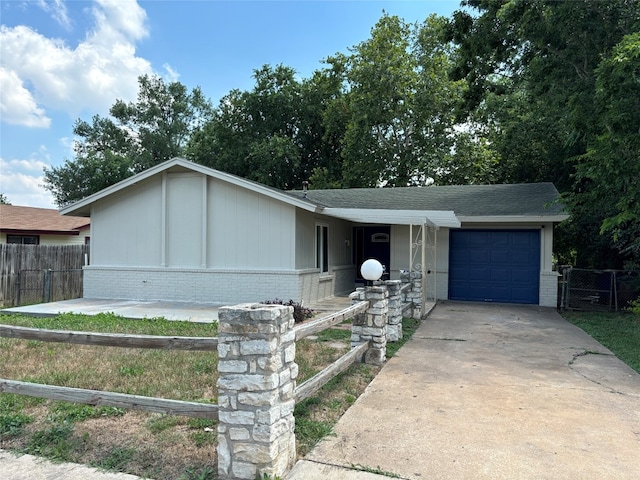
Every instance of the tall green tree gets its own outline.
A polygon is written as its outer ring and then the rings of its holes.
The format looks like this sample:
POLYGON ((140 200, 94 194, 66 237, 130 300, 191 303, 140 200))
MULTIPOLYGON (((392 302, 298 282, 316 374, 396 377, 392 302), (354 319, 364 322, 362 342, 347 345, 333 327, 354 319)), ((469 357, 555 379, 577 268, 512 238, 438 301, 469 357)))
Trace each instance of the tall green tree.
POLYGON ((457 179, 475 176, 476 170, 467 162, 460 161, 471 147, 481 148, 471 137, 455 130, 455 107, 462 92, 463 82, 452 82, 448 76, 452 54, 450 46, 440 41, 441 31, 445 24, 443 17, 431 16, 422 25, 408 24, 399 18, 385 14, 372 30, 371 38, 355 46, 348 57, 343 57, 345 68, 345 79, 349 87, 348 95, 349 117, 343 141, 343 185, 360 187, 381 185, 396 186, 421 185, 432 179, 439 183, 452 183, 457 179), (457 145, 455 140, 459 135, 464 141, 457 145))
POLYGON ((473 116, 488 127, 488 142, 501 158, 497 172, 499 180, 510 182, 553 181, 572 207, 573 219, 560 229, 560 243, 578 250, 578 264, 611 267, 620 265, 620 256, 616 254, 612 239, 600 237, 601 222, 611 214, 608 203, 617 197, 576 197, 584 187, 584 181, 579 178, 577 166, 594 158, 586 155, 602 131, 603 125, 596 98, 598 69, 601 61, 608 56, 625 35, 637 31, 640 26, 640 8, 637 0, 610 0, 606 2, 589 0, 562 1, 536 0, 464 0, 463 5, 476 10, 479 14, 474 15, 468 11, 457 11, 448 26, 448 38, 458 45, 457 61, 452 71, 455 78, 464 78, 469 86, 460 114, 473 116))
POLYGON ((46 168, 44 172, 45 186, 52 193, 57 204, 62 206, 85 197, 159 163, 185 154, 187 143, 193 132, 201 126, 211 115, 211 106, 198 87, 190 91, 180 82, 166 82, 159 77, 145 75, 138 78, 139 88, 137 101, 127 103, 118 99, 110 109, 108 117, 94 116, 90 122, 78 119, 74 125, 73 132, 76 137, 74 149, 75 157, 58 167, 46 168))
POLYGON ((576 175, 580 188, 572 198, 575 205, 597 205, 605 199, 608 207, 603 213, 604 218, 600 227, 600 232, 609 235, 634 268, 640 268, 640 33, 636 32, 623 38, 610 54, 601 61, 596 71, 595 111, 601 122, 601 127, 596 137, 590 144, 586 154, 578 162, 576 175))
POLYGON ((0 204, 5 205, 11 205, 10 201, 8 199, 4 193, 0 193, 0 204))
POLYGON ((332 168, 336 154, 336 148, 330 135, 325 136, 323 117, 327 104, 340 96, 340 86, 329 74, 317 73, 309 80, 298 80, 293 69, 281 65, 274 67, 266 65, 254 72, 255 87, 250 91, 233 90, 221 100, 211 120, 193 135, 188 150, 189 158, 200 163, 272 186, 284 189, 301 188, 303 182, 308 180, 315 169, 332 168))

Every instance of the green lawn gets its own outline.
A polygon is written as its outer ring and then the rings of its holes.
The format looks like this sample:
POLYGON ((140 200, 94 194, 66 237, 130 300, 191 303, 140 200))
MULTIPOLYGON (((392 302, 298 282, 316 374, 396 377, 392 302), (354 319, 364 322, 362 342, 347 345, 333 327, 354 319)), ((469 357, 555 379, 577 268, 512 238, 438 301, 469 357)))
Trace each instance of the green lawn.
POLYGON ((629 313, 578 312, 564 312, 562 316, 572 323, 581 328, 599 342, 610 350, 619 358, 640 374, 640 316, 629 313))

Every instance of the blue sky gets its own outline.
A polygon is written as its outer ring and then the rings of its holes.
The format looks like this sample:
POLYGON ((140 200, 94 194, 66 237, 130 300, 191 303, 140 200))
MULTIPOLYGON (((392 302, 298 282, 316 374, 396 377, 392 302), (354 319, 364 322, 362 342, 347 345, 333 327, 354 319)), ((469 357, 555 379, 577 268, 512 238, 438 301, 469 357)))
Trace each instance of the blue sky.
POLYGON ((368 38, 371 30, 384 11, 410 22, 422 21, 432 13, 448 16, 459 7, 459 0, 352 1, 326 0, 255 1, 189 0, 184 1, 142 0, 3 0, 0 4, 0 190, 12 204, 55 208, 50 194, 41 186, 43 167, 57 166, 73 158, 73 124, 77 118, 89 119, 96 114, 105 116, 116 99, 136 100, 138 75, 158 74, 168 81, 178 80, 189 88, 200 86, 204 94, 216 105, 221 97, 234 88, 245 90, 253 88, 252 71, 266 64, 282 64, 294 68, 302 79, 323 66, 321 60, 337 52, 347 53, 349 48, 368 38))

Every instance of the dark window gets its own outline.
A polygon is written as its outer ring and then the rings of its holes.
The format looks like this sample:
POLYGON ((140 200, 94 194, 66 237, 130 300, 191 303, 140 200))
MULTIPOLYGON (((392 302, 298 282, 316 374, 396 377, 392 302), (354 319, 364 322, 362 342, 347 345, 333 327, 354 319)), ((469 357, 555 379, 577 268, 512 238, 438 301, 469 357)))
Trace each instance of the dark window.
POLYGON ((7 235, 7 243, 10 244, 38 245, 39 245, 39 236, 29 235, 7 235))
POLYGON ((329 265, 328 258, 328 226, 324 225, 316 225, 316 268, 319 268, 321 273, 325 273, 329 271, 328 266, 329 265))

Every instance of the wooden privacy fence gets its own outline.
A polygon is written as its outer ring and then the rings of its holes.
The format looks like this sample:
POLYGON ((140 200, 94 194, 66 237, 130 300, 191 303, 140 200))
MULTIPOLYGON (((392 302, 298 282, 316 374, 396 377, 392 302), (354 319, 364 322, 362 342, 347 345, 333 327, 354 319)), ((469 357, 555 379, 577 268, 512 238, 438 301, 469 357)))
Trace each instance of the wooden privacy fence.
POLYGON ((78 298, 82 296, 82 268, 89 260, 89 247, 85 245, 34 245, 0 244, 0 306, 17 306, 23 304, 78 298))

